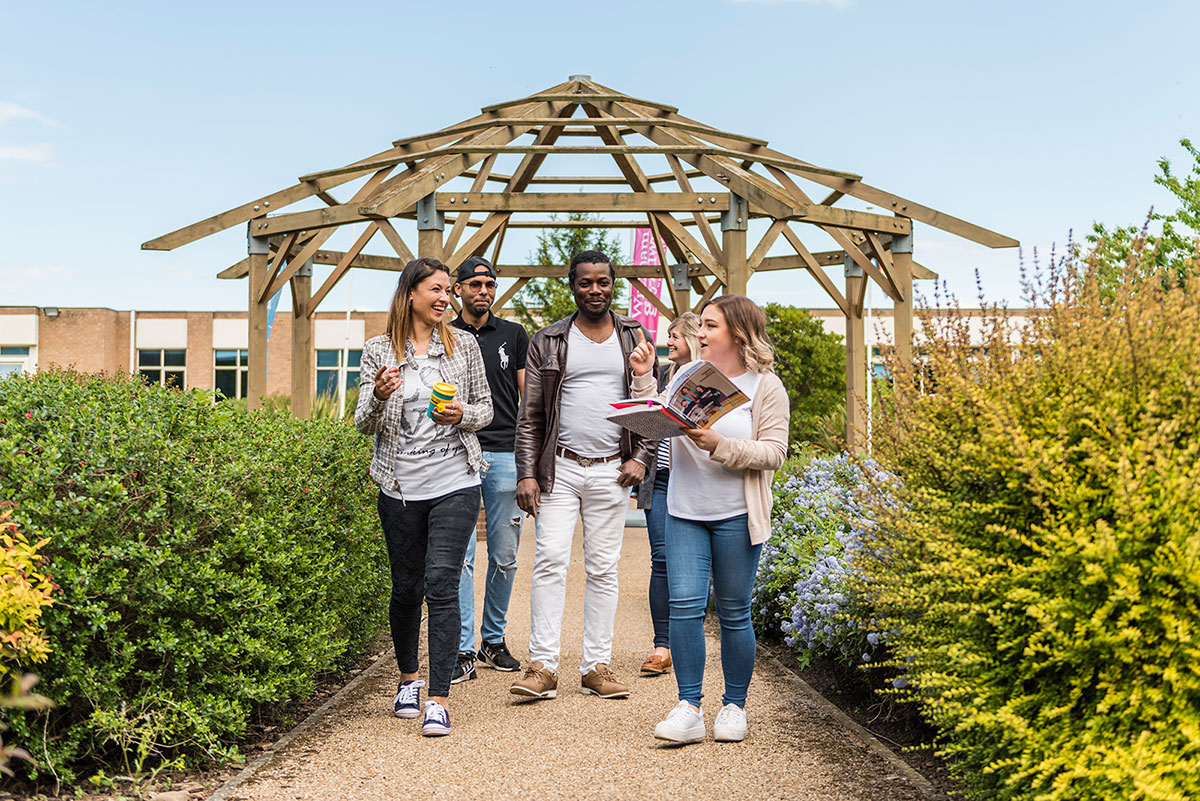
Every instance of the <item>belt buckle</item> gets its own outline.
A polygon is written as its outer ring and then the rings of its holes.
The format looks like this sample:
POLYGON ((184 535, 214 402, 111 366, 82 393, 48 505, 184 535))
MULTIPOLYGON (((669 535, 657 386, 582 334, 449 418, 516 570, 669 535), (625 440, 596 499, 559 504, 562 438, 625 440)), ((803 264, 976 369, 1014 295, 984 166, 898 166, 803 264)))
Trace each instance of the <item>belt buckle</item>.
POLYGON ((580 465, 585 468, 589 468, 598 462, 599 460, 589 457, 577 456, 577 460, 580 465))

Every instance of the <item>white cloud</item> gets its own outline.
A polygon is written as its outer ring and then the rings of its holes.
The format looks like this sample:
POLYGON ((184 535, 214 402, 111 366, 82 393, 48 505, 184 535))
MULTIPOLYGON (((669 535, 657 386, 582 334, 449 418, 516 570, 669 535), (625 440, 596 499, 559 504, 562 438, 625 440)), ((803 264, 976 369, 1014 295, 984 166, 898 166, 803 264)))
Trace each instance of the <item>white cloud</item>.
POLYGON ((0 127, 12 122, 24 120, 34 121, 50 127, 62 127, 58 122, 36 111, 12 102, 0 100, 0 127))
POLYGON ((19 144, 8 144, 0 143, 0 164, 45 164, 53 161, 53 151, 49 144, 45 143, 19 144))

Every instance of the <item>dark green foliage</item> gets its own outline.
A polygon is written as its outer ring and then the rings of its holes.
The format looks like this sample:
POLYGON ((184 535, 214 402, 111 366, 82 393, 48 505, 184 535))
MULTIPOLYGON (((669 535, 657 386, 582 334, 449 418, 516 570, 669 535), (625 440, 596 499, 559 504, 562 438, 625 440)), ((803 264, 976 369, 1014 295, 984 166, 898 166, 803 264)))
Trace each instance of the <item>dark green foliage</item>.
POLYGON ((250 714, 311 694, 315 675, 348 664, 382 626, 388 576, 367 471, 370 443, 343 422, 297 421, 277 414, 247 413, 228 403, 213 404, 208 395, 149 387, 137 380, 54 372, 8 378, 0 386, 0 497, 17 502, 14 515, 33 536, 50 539, 44 549, 60 591, 42 619, 52 650, 38 688, 59 705, 52 713, 18 712, 12 717, 13 740, 30 748, 42 774, 70 781, 85 759, 134 767, 181 755, 218 754, 245 729, 250 714))
MULTIPOLYGON (((529 259, 531 265, 559 265, 563 267, 562 278, 539 278, 530 280, 513 298, 512 305, 516 314, 516 321, 523 325, 531 335, 542 327, 574 313, 577 308, 567 282, 567 267, 575 254, 587 250, 597 250, 608 256, 615 267, 621 265, 623 249, 616 236, 609 233, 609 229, 568 228, 564 229, 546 229, 539 236, 537 250, 529 259)), ((620 306, 624 297, 624 282, 619 280, 614 285, 613 306, 620 306)), ((595 218, 586 213, 574 212, 567 215, 568 221, 587 221, 595 218)), ((557 215, 552 215, 550 219, 557 219, 557 215)))
POLYGON ((836 419, 845 402, 845 352, 842 337, 825 331, 820 322, 803 310, 770 302, 763 307, 767 320, 767 330, 776 354, 774 369, 787 390, 791 413, 789 439, 790 443, 823 442, 829 427, 830 417, 836 419))

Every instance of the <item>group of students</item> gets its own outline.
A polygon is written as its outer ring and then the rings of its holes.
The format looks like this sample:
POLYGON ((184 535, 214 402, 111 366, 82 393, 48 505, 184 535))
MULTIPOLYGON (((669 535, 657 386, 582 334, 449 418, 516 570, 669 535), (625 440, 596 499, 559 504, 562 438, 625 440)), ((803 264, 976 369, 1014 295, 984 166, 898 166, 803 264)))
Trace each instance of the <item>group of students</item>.
POLYGON ((401 679, 392 706, 397 717, 422 718, 422 735, 448 735, 450 684, 473 679, 477 660, 497 670, 518 672, 522 664, 509 652, 504 638, 523 511, 536 519, 536 546, 532 572, 529 662, 509 692, 527 699, 556 698, 567 572, 576 525, 581 519, 586 577, 580 692, 617 699, 632 692, 609 668, 618 596, 617 572, 630 493, 638 486, 638 506, 646 509, 652 561, 649 593, 655 648, 641 667, 646 674, 676 673, 679 702, 654 729, 654 737, 674 743, 698 742, 708 735, 701 705, 705 655, 704 623, 711 583, 720 625, 724 696, 713 726, 714 740, 741 741, 747 734, 745 704, 756 653, 749 604, 762 544, 770 535, 771 479, 787 454, 788 396, 774 372, 763 312, 745 297, 723 295, 672 321, 668 336, 669 370, 660 371, 652 336, 639 322, 611 311, 616 274, 604 253, 586 250, 573 257, 567 277, 578 311, 528 337, 520 326, 493 315, 496 272, 482 256, 466 260, 453 277, 440 261, 423 257, 406 264, 392 300, 386 334, 366 341, 360 363, 365 382, 355 411, 355 425, 376 438, 370 473, 380 487, 378 506, 393 581, 388 616, 401 679), (707 428, 686 430, 683 435, 652 442, 607 420, 614 400, 670 394, 674 369, 699 358, 710 362, 750 399, 707 428), (488 561, 478 652, 474 647, 474 531, 482 497, 486 518, 488 561), (422 711, 417 642, 423 602, 428 608, 428 686, 422 711), (443 403, 432 394, 438 382, 456 386, 454 399, 443 403), (462 300, 462 312, 453 321, 448 314, 452 292, 462 300))

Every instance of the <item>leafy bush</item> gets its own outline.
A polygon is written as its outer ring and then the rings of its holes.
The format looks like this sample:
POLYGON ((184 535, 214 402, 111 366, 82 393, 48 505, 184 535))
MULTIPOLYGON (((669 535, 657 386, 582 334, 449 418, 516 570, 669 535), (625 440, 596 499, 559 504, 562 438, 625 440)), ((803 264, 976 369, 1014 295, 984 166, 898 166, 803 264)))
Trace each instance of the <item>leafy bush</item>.
MULTIPOLYGON (((1032 285, 1030 300, 1046 310, 1022 328, 999 312, 984 332, 983 348, 971 348, 968 319, 951 315, 945 323, 923 322, 936 393, 897 392, 876 424, 875 454, 904 483, 894 488, 905 512, 879 510, 888 536, 866 551, 878 610, 894 633, 888 644, 908 664, 916 695, 976 796, 991 799, 1180 799, 1200 797, 1200 458, 1200 279, 1164 273, 1136 260, 1137 248, 1111 293, 1101 290, 1097 266, 1060 261, 1032 285)), ((893 365, 898 387, 915 385, 908 365, 893 365)))
POLYGON ((382 625, 387 572, 373 511, 368 442, 349 426, 333 421, 306 422, 264 413, 249 414, 228 403, 213 404, 206 394, 165 390, 128 379, 55 372, 7 378, 0 393, 0 495, 18 502, 13 517, 49 539, 44 548, 62 592, 42 616, 52 651, 42 670, 44 692, 59 704, 53 713, 18 712, 11 721, 14 733, 36 753, 41 769, 69 782, 85 757, 137 769, 160 758, 199 753, 219 754, 243 731, 252 712, 311 694, 315 674, 344 665, 382 625))
POLYGON ((881 633, 871 628, 872 620, 861 582, 853 580, 853 559, 863 544, 866 532, 875 526, 863 506, 865 486, 860 465, 844 454, 813 458, 806 466, 782 473, 774 486, 773 536, 763 547, 752 603, 752 617, 759 632, 767 637, 783 635, 786 646, 795 650, 802 666, 817 656, 829 656, 850 664, 859 664, 882 643, 881 633))
POLYGON ((824 445, 829 441, 828 434, 832 424, 836 430, 844 430, 845 378, 845 351, 841 336, 825 331, 821 323, 803 310, 770 302, 763 307, 767 320, 767 331, 775 351, 775 371, 783 383, 788 394, 791 413, 788 441, 795 443, 809 442, 824 445))

